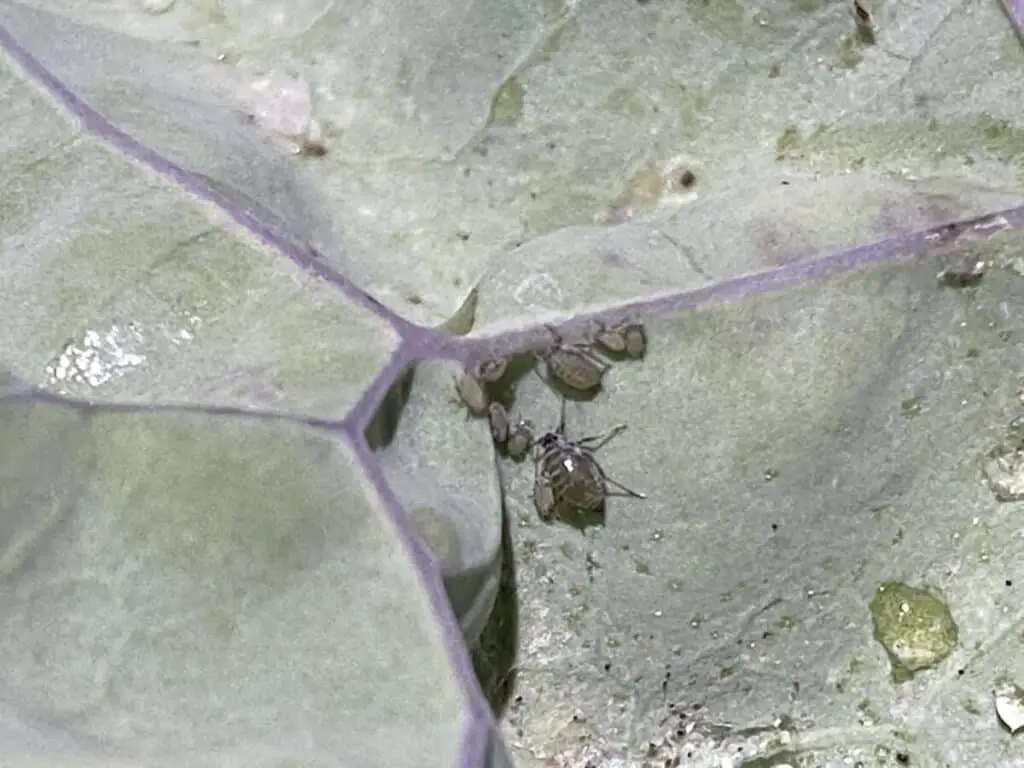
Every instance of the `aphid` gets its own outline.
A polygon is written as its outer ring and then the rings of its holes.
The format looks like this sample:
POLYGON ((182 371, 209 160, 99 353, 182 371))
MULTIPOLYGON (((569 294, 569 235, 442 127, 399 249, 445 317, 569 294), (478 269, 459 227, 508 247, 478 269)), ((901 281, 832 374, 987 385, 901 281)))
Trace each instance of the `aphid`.
POLYGON ((497 382, 507 370, 508 360, 502 357, 481 360, 468 365, 462 373, 454 378, 456 391, 462 403, 468 407, 470 413, 475 417, 487 416, 490 403, 490 398, 487 388, 487 384, 497 382))
POLYGON ((490 430, 493 440, 499 444, 505 444, 509 437, 510 427, 508 414, 505 408, 499 402, 492 402, 488 408, 488 414, 490 430))
POLYGON ((456 391, 462 403, 466 405, 470 413, 474 416, 479 417, 487 415, 490 402, 488 394, 483 383, 469 371, 464 371, 460 374, 453 377, 456 391))
POLYGON ((508 364, 507 358, 500 357, 481 360, 475 363, 469 369, 475 378, 482 382, 493 383, 498 381, 505 374, 508 364))
POLYGON ((853 14, 858 24, 870 28, 874 28, 874 19, 869 5, 867 0, 854 0, 853 5, 853 14))
POLYGON ((610 367, 582 344, 565 345, 562 338, 552 326, 546 326, 554 338, 554 343, 537 353, 546 363, 549 375, 572 389, 583 391, 592 390, 600 386, 604 374, 610 367))
POLYGON ((598 510, 609 496, 627 496, 644 499, 646 495, 632 490, 609 478, 593 455, 597 450, 626 429, 626 424, 618 425, 605 434, 592 436, 571 442, 565 435, 565 402, 563 398, 560 422, 555 432, 548 432, 536 442, 534 491, 532 497, 541 520, 550 521, 558 512, 574 510, 585 513, 598 510))
POLYGON ((857 35, 861 42, 872 45, 875 41, 875 32, 876 28, 875 21, 868 0, 854 0, 852 10, 856 26, 857 35))
POLYGON ((531 425, 527 420, 519 419, 515 424, 510 426, 509 434, 505 442, 505 450, 508 456, 515 461, 523 459, 528 453, 534 443, 534 433, 531 425))
POLYGON ((942 285, 958 288, 974 285, 981 280, 988 268, 987 262, 978 258, 972 254, 966 254, 958 259, 954 264, 938 273, 937 278, 942 285))
POLYGON ((532 427, 528 421, 520 419, 512 423, 506 410, 500 403, 495 402, 490 404, 488 412, 491 435, 495 442, 504 448, 505 453, 514 460, 520 460, 529 452, 534 440, 532 427))
POLYGON ((643 324, 638 321, 625 320, 609 328, 599 321, 595 335, 594 340, 597 345, 612 353, 624 354, 631 359, 640 359, 644 357, 647 345, 646 332, 643 324))

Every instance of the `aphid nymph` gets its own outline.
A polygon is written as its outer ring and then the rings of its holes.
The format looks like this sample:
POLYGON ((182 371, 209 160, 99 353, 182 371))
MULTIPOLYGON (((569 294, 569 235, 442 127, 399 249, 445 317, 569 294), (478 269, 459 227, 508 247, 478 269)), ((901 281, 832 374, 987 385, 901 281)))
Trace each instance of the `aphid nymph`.
POLYGON ((534 435, 532 427, 529 422, 520 418, 510 427, 509 433, 505 443, 505 449, 507 456, 515 461, 522 460, 529 452, 534 443, 534 435))
POLYGON ((508 366, 508 360, 504 357, 498 357, 481 360, 470 366, 468 370, 481 382, 492 383, 496 382, 502 378, 506 371, 508 366))
POLYGON ((609 496, 627 496, 643 499, 647 495, 631 490, 608 477, 594 455, 597 450, 626 429, 626 425, 622 424, 601 435, 586 437, 576 441, 569 440, 565 434, 565 400, 562 399, 560 423, 555 431, 546 433, 536 442, 535 455, 534 503, 541 520, 549 521, 559 513, 575 511, 585 514, 599 509, 609 496))
POLYGON ((502 447, 509 458, 518 461, 525 457, 533 445, 534 439, 533 431, 529 422, 520 418, 513 423, 504 407, 499 402, 492 402, 488 408, 490 431, 495 443, 502 447))
POLYGON ((493 440, 499 444, 504 444, 507 440, 509 436, 510 427, 508 414, 505 408, 498 402, 491 402, 488 408, 488 414, 490 430, 493 440))
POLYGON ((874 44, 875 40, 875 31, 876 27, 874 18, 868 0, 854 0, 852 10, 856 27, 856 33, 861 42, 867 44, 874 44))
POLYGON ((967 287, 977 284, 986 273, 988 266, 987 262, 970 253, 960 257, 955 263, 938 273, 937 278, 942 285, 957 288, 967 287))
POLYGON ((647 342, 645 328, 641 322, 627 319, 611 327, 606 326, 602 323, 598 322, 594 340, 597 345, 612 353, 623 354, 632 359, 642 359, 646 352, 647 342))
POLYGON ((488 408, 490 404, 490 396, 487 389, 487 385, 498 381, 505 374, 508 364, 507 358, 497 357, 477 361, 467 365, 463 372, 455 377, 455 388, 462 403, 466 405, 471 415, 477 417, 488 415, 488 408))
POLYGON ((554 338, 553 344, 537 353, 545 362, 550 376, 570 388, 579 391, 587 391, 595 389, 600 385, 604 374, 608 369, 608 365, 583 345, 576 344, 566 345, 561 337, 553 327, 545 326, 554 338))
POLYGON ((466 405, 470 413, 474 416, 479 417, 487 415, 490 400, 484 384, 468 370, 458 375, 453 377, 456 391, 462 403, 466 405))

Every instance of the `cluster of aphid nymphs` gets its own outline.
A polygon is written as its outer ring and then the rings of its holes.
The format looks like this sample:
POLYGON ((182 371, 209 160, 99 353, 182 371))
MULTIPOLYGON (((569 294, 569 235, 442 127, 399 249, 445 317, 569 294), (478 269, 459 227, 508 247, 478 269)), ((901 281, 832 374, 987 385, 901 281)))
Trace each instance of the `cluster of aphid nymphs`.
MULTIPOLYGON (((494 442, 513 460, 520 461, 532 452, 536 467, 534 502, 541 517, 548 521, 561 509, 570 509, 587 513, 599 508, 608 495, 625 495, 644 498, 607 477, 593 455, 600 446, 625 429, 625 425, 618 426, 605 435, 571 441, 564 434, 564 397, 562 403, 562 417, 556 430, 537 437, 530 422, 510 414, 503 405, 492 398, 492 391, 509 371, 509 358, 499 357, 473 361, 455 379, 455 387, 460 399, 474 417, 487 417, 494 442), (618 488, 618 492, 609 492, 609 485, 618 488)), ((610 359, 642 359, 646 352, 647 341, 644 326, 638 321, 626 320, 611 327, 596 322, 592 332, 581 342, 567 344, 554 328, 547 326, 552 338, 550 343, 531 352, 537 359, 544 362, 549 383, 585 393, 597 390, 611 364, 610 359)))
POLYGON ((534 445, 534 434, 532 425, 527 421, 521 418, 512 418, 501 403, 491 402, 488 409, 488 416, 491 434, 495 443, 503 448, 507 456, 516 461, 523 459, 534 445))
MULTIPOLYGON (((545 363, 549 379, 576 391, 583 392, 593 391, 600 387, 603 377, 611 365, 604 357, 609 356, 638 360, 646 354, 647 341, 644 326, 638 321, 626 320, 610 327, 599 322, 583 342, 567 344, 553 327, 546 326, 552 337, 551 343, 533 353, 545 363)), ((491 403, 490 388, 504 376, 508 369, 508 358, 497 357, 479 360, 468 365, 462 373, 455 378, 455 387, 460 399, 475 417, 491 416, 489 409, 491 403)))

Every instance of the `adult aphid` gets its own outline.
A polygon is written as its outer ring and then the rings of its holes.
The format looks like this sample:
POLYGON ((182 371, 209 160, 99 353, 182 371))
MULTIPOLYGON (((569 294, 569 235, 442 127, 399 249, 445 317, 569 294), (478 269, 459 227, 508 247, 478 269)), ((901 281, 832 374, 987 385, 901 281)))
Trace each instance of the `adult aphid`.
POLYGON ((627 428, 623 423, 600 435, 586 437, 576 441, 569 440, 565 434, 565 402, 563 398, 559 425, 555 431, 546 433, 535 444, 535 473, 533 497, 535 507, 542 520, 549 521, 559 513, 574 511, 585 514, 598 510, 609 496, 624 496, 645 499, 647 495, 632 490, 608 477, 594 455, 596 451, 627 428))
POLYGON ((545 326, 553 337, 554 342, 536 353, 546 364, 549 376, 572 389, 585 392, 598 388, 609 365, 584 345, 580 344, 567 345, 555 329, 550 326, 545 326))

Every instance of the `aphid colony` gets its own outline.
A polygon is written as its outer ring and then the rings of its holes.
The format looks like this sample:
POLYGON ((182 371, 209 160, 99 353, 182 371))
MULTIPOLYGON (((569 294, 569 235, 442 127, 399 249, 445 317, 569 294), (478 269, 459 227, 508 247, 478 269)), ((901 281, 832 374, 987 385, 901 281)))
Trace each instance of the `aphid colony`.
MULTIPOLYGON (((491 400, 488 387, 501 380, 508 370, 508 359, 498 358, 475 362, 455 378, 455 387, 460 399, 473 416, 488 418, 492 437, 510 459, 520 461, 532 451, 535 464, 534 503, 540 517, 547 521, 564 512, 588 513, 599 509, 607 497, 621 495, 644 498, 643 494, 628 489, 607 476, 594 456, 598 449, 626 429, 626 425, 618 425, 605 434, 570 441, 565 432, 565 400, 563 396, 559 427, 536 438, 530 422, 510 415, 502 404, 491 400)), ((610 327, 598 324, 588 340, 568 345, 553 327, 547 326, 553 342, 534 353, 546 366, 549 381, 579 392, 589 392, 598 389, 610 364, 602 355, 638 360, 645 356, 647 343, 645 329, 639 321, 627 320, 610 327)))

